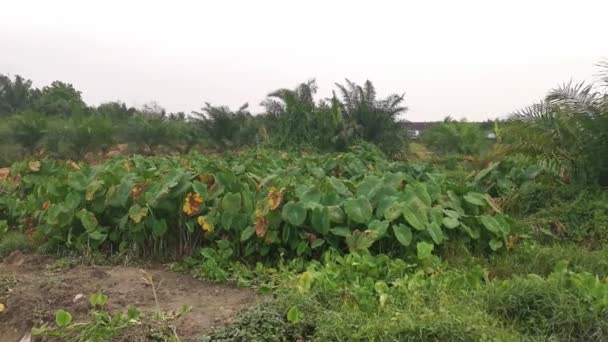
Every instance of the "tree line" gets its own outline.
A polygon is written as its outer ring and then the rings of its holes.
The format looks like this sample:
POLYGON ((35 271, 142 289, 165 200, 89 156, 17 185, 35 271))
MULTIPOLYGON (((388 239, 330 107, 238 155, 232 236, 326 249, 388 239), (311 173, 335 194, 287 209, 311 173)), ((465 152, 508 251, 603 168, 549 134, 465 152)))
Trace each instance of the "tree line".
POLYGON ((41 154, 59 158, 81 159, 88 153, 105 153, 118 144, 127 144, 133 152, 148 154, 177 151, 185 154, 195 148, 213 149, 222 151, 262 144, 282 148, 308 148, 323 151, 342 151, 359 142, 370 142, 390 154, 402 152, 407 137, 400 124, 399 115, 407 111, 403 95, 395 94, 379 99, 372 82, 366 81, 362 86, 348 80, 343 84, 336 84, 338 92, 333 93, 331 98, 316 100, 318 87, 314 80, 302 83, 292 89, 284 88, 271 92, 261 104, 264 110, 260 113, 253 114, 246 104, 235 110, 225 106, 215 106, 207 103, 199 110, 187 115, 183 112, 170 113, 154 102, 138 108, 129 107, 120 101, 103 103, 97 106, 90 106, 83 101, 81 92, 68 83, 56 81, 40 89, 32 87, 32 81, 19 76, 0 75, 0 142, 5 160, 0 160, 5 165, 14 156, 41 154))

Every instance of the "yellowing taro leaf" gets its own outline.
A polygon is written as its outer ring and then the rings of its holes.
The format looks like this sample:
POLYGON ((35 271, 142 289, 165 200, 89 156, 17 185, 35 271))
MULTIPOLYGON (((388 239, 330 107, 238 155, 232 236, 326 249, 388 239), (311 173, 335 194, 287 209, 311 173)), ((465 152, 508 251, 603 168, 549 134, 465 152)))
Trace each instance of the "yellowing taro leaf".
POLYGON ((203 203, 203 199, 201 195, 197 193, 188 193, 185 199, 183 206, 183 211, 186 215, 190 216, 194 216, 198 213, 200 209, 200 205, 203 203))
POLYGON ((0 303, 0 313, 4 312, 6 308, 4 304, 0 303))
POLYGON ((285 194, 286 190, 285 188, 281 188, 279 192, 273 186, 269 191, 268 196, 268 201, 269 209, 272 210, 276 210, 281 204, 285 194))
POLYGON ((104 181, 102 180, 96 180, 92 182, 87 186, 86 193, 85 197, 87 201, 92 201, 95 197, 96 193, 101 190, 103 190, 104 181))
POLYGON ((261 238, 265 236, 268 228, 268 223, 265 217, 263 216, 257 216, 255 222, 255 232, 257 236, 261 238))
POLYGON ((197 221, 202 230, 209 233, 212 232, 213 232, 214 228, 206 219, 204 216, 199 216, 197 219, 197 221))
POLYGON ((75 162, 73 161, 68 161, 67 164, 69 167, 75 170, 81 170, 80 166, 75 162))
POLYGON ((129 217, 132 220, 136 223, 140 223, 144 217, 146 217, 148 212, 148 208, 146 207, 142 207, 137 204, 134 204, 129 210, 129 214, 128 212, 129 217))
POLYGON ((136 201, 138 200, 140 196, 144 189, 145 184, 141 183, 133 187, 131 191, 131 195, 133 200, 136 201))
POLYGON ((30 161, 28 164, 30 170, 34 172, 36 172, 40 171, 41 166, 41 162, 39 161, 30 161))
POLYGON ((209 174, 202 174, 198 177, 201 182, 207 185, 207 189, 209 190, 214 184, 215 183, 215 179, 213 175, 209 174))

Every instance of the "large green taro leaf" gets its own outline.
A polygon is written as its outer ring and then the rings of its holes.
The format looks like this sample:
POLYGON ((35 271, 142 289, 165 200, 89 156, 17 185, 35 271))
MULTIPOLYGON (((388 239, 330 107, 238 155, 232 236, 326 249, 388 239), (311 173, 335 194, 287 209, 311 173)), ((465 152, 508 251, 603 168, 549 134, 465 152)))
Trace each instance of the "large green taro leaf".
POLYGON ((283 207, 282 214, 284 220, 295 226, 299 226, 299 225, 303 224, 306 219, 307 214, 307 210, 304 204, 300 202, 289 202, 283 207))
POLYGON ((353 221, 359 223, 365 224, 369 222, 372 216, 372 207, 369 201, 366 197, 362 196, 358 196, 357 198, 347 199, 344 203, 345 210, 348 218, 353 221))

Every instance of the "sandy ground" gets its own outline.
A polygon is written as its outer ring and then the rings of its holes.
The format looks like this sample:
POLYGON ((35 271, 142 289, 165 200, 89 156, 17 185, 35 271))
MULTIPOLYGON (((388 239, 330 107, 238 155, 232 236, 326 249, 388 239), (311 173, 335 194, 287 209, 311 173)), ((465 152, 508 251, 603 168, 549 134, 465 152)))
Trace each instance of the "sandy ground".
MULTIPOLYGON (((0 302, 6 306, 5 312, 0 313, 0 341, 7 342, 18 341, 35 326, 53 322, 55 310, 62 309, 72 312, 75 321, 86 320, 90 313, 88 298, 90 294, 101 292, 110 297, 105 309, 112 312, 118 310, 125 311, 128 305, 132 305, 143 312, 154 312, 155 304, 152 288, 142 280, 142 269, 135 267, 107 266, 81 266, 57 268, 55 259, 44 256, 15 253, 0 262, 0 302), (83 297, 75 301, 76 296, 83 297)), ((205 282, 194 279, 188 275, 172 272, 158 268, 149 268, 144 270, 152 275, 158 289, 158 300, 163 311, 178 310, 185 304, 192 306, 192 311, 188 314, 173 321, 181 341, 192 341, 212 327, 230 323, 238 312, 257 300, 253 291, 205 282)))

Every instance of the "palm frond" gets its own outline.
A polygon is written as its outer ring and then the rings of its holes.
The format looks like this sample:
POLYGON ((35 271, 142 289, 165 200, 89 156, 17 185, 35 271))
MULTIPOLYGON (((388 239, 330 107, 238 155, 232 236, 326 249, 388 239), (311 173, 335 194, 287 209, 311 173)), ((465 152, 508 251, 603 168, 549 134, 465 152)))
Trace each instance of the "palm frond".
POLYGON ((551 104, 566 105, 572 108, 574 111, 584 113, 592 110, 597 107, 598 102, 601 98, 600 94, 595 91, 592 84, 586 84, 585 82, 575 83, 571 81, 559 86, 551 90, 547 96, 546 101, 551 104))

